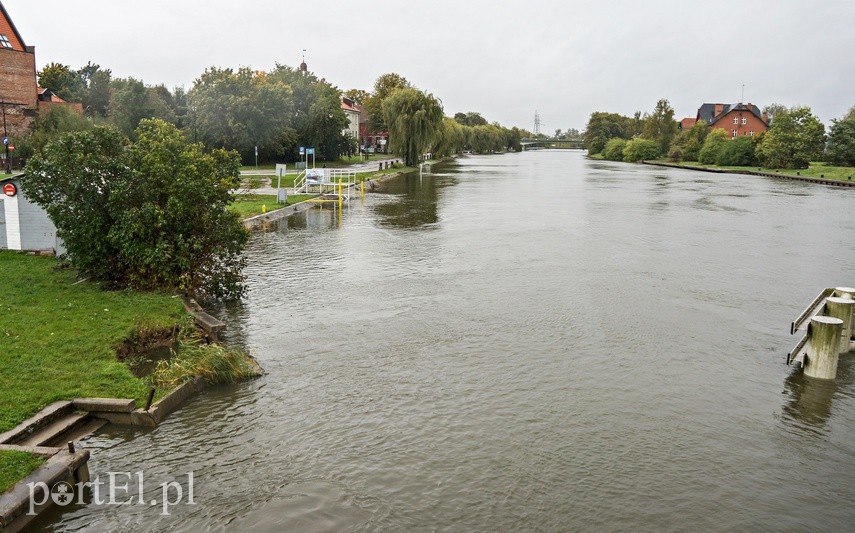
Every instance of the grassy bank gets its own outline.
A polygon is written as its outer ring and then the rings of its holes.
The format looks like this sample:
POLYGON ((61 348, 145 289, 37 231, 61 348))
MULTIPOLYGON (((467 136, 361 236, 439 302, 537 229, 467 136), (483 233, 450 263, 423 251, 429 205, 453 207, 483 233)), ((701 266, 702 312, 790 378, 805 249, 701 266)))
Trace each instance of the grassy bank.
POLYGON ((184 313, 180 299, 161 294, 120 291, 103 291, 98 285, 87 282, 77 283, 73 270, 56 270, 57 262, 53 257, 40 257, 0 250, 0 279, 4 279, 4 291, 0 308, 0 432, 10 429, 51 402, 79 397, 102 397, 135 398, 140 404, 145 402, 147 386, 143 380, 134 377, 126 365, 116 359, 116 348, 135 331, 172 328, 184 313))
POLYGON ((235 195, 235 200, 229 208, 237 213, 244 218, 262 214, 262 206, 266 206, 268 212, 278 208, 302 202, 317 195, 289 195, 288 200, 286 204, 278 204, 276 195, 248 194, 243 195, 235 195))
POLYGON ((39 467, 45 462, 44 458, 17 451, 0 451, 0 494, 1 494, 39 467))
MULTIPOLYGON (((848 167, 834 166, 821 162, 811 162, 808 169, 778 169, 762 167, 728 166, 706 165, 690 161, 678 162, 677 164, 688 167, 692 167, 730 171, 747 171, 762 172, 772 174, 807 177, 818 179, 849 181, 855 181, 855 167, 848 167)), ((654 162, 659 162, 669 164, 674 163, 665 159, 654 162)))

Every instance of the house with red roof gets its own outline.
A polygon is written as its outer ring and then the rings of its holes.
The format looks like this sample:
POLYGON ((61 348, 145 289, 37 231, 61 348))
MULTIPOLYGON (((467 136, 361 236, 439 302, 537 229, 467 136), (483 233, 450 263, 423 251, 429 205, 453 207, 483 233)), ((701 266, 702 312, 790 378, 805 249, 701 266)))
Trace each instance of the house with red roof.
POLYGON ((712 128, 724 129, 732 139, 740 136, 753 136, 765 132, 768 128, 768 123, 758 107, 750 103, 746 104, 741 103, 735 104, 705 103, 697 110, 696 121, 704 121, 712 128))

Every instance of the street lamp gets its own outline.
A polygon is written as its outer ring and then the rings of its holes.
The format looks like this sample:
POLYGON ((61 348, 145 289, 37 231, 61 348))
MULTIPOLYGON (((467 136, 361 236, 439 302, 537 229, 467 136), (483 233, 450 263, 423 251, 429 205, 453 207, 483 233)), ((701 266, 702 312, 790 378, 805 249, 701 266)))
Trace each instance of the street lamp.
POLYGON ((0 106, 2 107, 3 129, 3 142, 5 150, 6 173, 11 175, 11 161, 9 155, 9 142, 7 130, 6 117, 5 107, 8 102, 0 101, 0 106))

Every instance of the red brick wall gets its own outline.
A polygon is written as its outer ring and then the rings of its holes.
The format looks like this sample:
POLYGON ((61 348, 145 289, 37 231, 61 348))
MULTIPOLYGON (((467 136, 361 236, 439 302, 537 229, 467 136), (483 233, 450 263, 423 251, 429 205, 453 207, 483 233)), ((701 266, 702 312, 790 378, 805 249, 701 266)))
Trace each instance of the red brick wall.
POLYGON ((10 135, 21 134, 28 130, 37 110, 37 92, 35 58, 35 51, 24 52, 0 48, 0 101, 11 102, 5 105, 6 117, 6 128, 10 135))
POLYGON ((742 136, 750 135, 753 130, 755 136, 767 130, 767 126, 762 120, 752 113, 748 111, 739 111, 733 110, 715 122, 712 128, 719 128, 725 130, 729 137, 733 137, 733 131, 736 130, 736 136, 742 136), (744 117, 746 124, 742 123, 744 117), (736 118, 737 124, 733 123, 736 118))

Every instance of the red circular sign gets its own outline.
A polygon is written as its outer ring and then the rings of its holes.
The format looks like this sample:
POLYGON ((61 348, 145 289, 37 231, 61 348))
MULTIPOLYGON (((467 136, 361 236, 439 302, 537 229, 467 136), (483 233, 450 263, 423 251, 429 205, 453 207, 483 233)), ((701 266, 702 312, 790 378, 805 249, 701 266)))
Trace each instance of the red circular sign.
POLYGON ((3 191, 6 196, 12 197, 16 195, 17 191, 17 190, 16 186, 12 183, 6 183, 3 187, 3 191))

